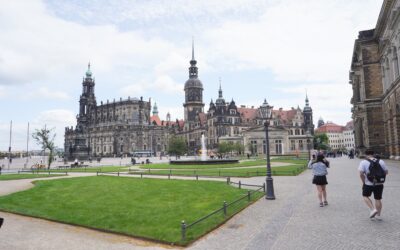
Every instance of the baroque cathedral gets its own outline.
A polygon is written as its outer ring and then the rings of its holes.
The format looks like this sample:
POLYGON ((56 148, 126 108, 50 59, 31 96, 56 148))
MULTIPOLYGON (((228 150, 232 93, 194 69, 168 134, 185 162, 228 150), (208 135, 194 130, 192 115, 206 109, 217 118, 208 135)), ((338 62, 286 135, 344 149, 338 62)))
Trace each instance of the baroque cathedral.
MULTIPOLYGON (((197 63, 194 54, 194 48, 192 44, 192 57, 190 61, 189 77, 184 86, 185 95, 184 110, 184 120, 171 121, 171 114, 167 114, 166 120, 160 120, 156 103, 152 107, 151 100, 145 101, 143 97, 123 99, 97 103, 95 95, 95 83, 89 64, 88 69, 82 83, 83 88, 79 103, 79 113, 77 117, 77 126, 65 128, 65 159, 89 159, 95 157, 109 157, 133 155, 166 155, 170 136, 178 136, 185 139, 190 155, 197 154, 201 146, 201 136, 205 135, 207 149, 215 150, 220 142, 237 143, 243 145, 246 154, 266 154, 266 148, 264 123, 260 113, 260 109, 255 107, 237 106, 234 100, 225 101, 220 80, 218 95, 215 102, 211 99, 208 110, 204 112, 203 91, 203 84, 199 78, 197 63)), ((285 154, 304 153, 310 149, 314 132, 313 113, 309 103, 308 97, 306 97, 304 109, 299 107, 288 110, 279 109, 273 110, 269 133, 271 154, 285 154)), ((263 105, 268 105, 265 99, 263 105)))

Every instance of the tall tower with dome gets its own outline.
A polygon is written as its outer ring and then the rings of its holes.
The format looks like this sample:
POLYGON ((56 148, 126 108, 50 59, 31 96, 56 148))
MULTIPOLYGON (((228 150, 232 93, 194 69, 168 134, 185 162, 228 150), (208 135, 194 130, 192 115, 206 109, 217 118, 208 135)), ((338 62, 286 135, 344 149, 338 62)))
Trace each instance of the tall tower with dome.
POLYGON ((190 62, 189 73, 189 78, 186 82, 184 86, 185 96, 185 103, 183 104, 184 110, 185 130, 187 131, 192 130, 195 126, 196 121, 196 117, 199 113, 203 113, 204 104, 203 101, 203 87, 202 83, 198 77, 198 69, 196 65, 197 63, 194 56, 194 44, 192 41, 192 58, 190 62))

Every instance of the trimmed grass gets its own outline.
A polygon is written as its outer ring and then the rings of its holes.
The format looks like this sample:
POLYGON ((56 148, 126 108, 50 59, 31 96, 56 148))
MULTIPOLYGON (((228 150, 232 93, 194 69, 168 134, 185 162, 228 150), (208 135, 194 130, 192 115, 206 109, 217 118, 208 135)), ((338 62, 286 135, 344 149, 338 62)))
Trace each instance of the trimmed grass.
MULTIPOLYGON (((204 176, 241 177, 266 176, 266 167, 257 167, 253 168, 248 168, 226 169, 185 169, 161 170, 153 170, 142 172, 145 174, 151 174, 158 175, 156 174, 166 175, 170 174, 172 175, 195 176, 197 175, 204 176)), ((306 168, 300 165, 290 165, 292 166, 273 167, 271 168, 273 176, 295 176, 303 172, 306 168)))
POLYGON ((35 170, 35 172, 60 172, 64 173, 67 172, 88 172, 92 173, 99 172, 116 172, 120 171, 120 172, 124 171, 128 171, 129 167, 125 166, 105 166, 101 167, 94 167, 74 168, 60 169, 40 170, 35 170))
MULTIPOLYGON (((141 179, 125 177, 93 176, 35 182, 35 188, 6 196, 0 197, 0 210, 19 213, 31 216, 38 217, 120 233, 176 244, 184 245, 193 241, 208 232, 222 223, 235 213, 248 205, 247 199, 236 204, 234 208, 229 207, 227 218, 220 212, 192 227, 188 228, 186 240, 181 241, 181 221, 185 220, 188 225, 202 217, 222 207, 223 201, 231 202, 247 194, 247 190, 235 188, 223 182, 175 180, 141 179)), ((252 199, 262 198, 263 192, 257 192, 252 199)))
POLYGON ((62 174, 50 174, 52 175, 46 174, 4 174, 0 175, 0 181, 10 180, 25 179, 39 178, 48 177, 65 176, 62 174))
MULTIPOLYGON (((229 168, 242 167, 261 166, 266 165, 266 160, 264 159, 257 159, 255 160, 245 160, 238 163, 228 164, 223 164, 201 165, 175 165, 167 163, 162 163, 142 165, 141 164, 140 168, 145 169, 201 169, 212 169, 229 168)), ((307 163, 307 160, 301 159, 282 159, 279 158, 275 159, 271 159, 271 162, 279 162, 295 164, 304 165, 307 163)))

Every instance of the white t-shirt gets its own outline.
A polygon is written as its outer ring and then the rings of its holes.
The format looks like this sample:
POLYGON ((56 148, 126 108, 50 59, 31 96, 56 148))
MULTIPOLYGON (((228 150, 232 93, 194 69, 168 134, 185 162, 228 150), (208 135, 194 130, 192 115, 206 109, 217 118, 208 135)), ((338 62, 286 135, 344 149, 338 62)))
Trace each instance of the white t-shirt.
MULTIPOLYGON (((373 186, 374 184, 368 180, 367 175, 369 173, 369 169, 370 163, 368 160, 362 160, 360 163, 358 168, 359 172, 363 173, 364 174, 365 184, 368 185, 373 186)), ((383 170, 387 172, 388 170, 387 166, 386 166, 384 161, 383 160, 379 160, 379 163, 383 170)), ((373 160, 376 158, 371 158, 369 159, 373 160)))

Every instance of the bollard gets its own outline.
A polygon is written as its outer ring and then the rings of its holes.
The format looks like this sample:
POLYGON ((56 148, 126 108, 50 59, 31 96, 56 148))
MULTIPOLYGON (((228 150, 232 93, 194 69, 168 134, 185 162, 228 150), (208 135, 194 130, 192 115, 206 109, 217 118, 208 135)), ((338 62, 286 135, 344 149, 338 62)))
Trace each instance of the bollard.
POLYGON ((224 216, 228 215, 227 214, 227 204, 225 200, 223 203, 223 208, 224 216))
POLYGON ((143 174, 142 173, 140 174, 141 178, 143 178, 143 174))
POLYGON ((148 168, 148 172, 150 173, 150 168, 148 168))
POLYGON ((169 173, 172 174, 172 170, 170 168, 169 173))
POLYGON ((50 175, 50 171, 49 170, 48 175, 50 175))
POLYGON ((68 175, 68 172, 66 170, 65 175, 68 175))
POLYGON ((196 180, 198 180, 198 175, 196 175, 196 180))
POLYGON ((168 174, 168 179, 170 179, 170 174, 168 174))
POLYGON ((184 220, 181 222, 181 230, 182 240, 185 240, 186 238, 186 224, 184 220))
POLYGON ((258 171, 256 171, 256 176, 258 176, 258 171))
POLYGON ((230 177, 227 177, 227 185, 231 184, 230 183, 230 177))
POLYGON ((239 189, 241 189, 241 181, 237 182, 239 183, 239 189))
POLYGON ((120 176, 120 172, 118 170, 118 176, 120 176))
POLYGON ((247 195, 248 197, 248 202, 250 202, 251 198, 251 192, 249 190, 247 195))
POLYGON ((266 193, 266 183, 263 183, 263 192, 266 193))
POLYGON ((98 171, 96 171, 96 176, 98 176, 98 171))

